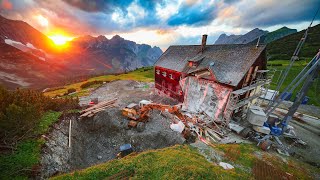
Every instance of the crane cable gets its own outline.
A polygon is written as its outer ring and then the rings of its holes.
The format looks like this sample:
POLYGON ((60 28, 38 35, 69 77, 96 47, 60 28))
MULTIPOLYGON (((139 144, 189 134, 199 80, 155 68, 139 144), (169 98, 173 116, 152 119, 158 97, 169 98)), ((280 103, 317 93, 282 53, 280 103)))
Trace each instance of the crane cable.
MULTIPOLYGON (((283 85, 284 81, 286 78, 291 68, 298 57, 298 55, 307 37, 309 29, 310 29, 320 9, 320 6, 319 6, 310 24, 306 30, 303 36, 300 40, 291 58, 290 63, 285 70, 284 74, 281 76, 277 85, 275 92, 279 92, 282 85, 283 85)), ((275 102, 276 101, 274 97, 276 93, 274 93, 271 98, 273 100, 269 101, 267 108, 266 109, 267 113, 271 108, 275 102)))

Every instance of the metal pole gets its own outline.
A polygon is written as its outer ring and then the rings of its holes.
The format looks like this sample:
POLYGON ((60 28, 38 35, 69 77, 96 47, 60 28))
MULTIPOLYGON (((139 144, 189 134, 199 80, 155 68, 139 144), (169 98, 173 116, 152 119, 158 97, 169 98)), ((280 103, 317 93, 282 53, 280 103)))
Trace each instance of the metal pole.
POLYGON ((272 108, 271 106, 271 111, 270 109, 266 111, 267 116, 269 116, 278 106, 283 100, 284 99, 288 96, 290 95, 288 94, 286 94, 283 98, 282 100, 282 97, 286 91, 290 88, 291 88, 289 92, 293 92, 293 91, 306 77, 311 74, 313 70, 317 68, 317 64, 319 64, 320 60, 320 53, 318 53, 317 60, 313 66, 301 77, 298 77, 298 76, 294 79, 299 79, 299 80, 296 84, 295 83, 293 87, 288 87, 291 86, 292 86, 290 82, 290 84, 282 94, 281 92, 281 94, 276 100, 273 104, 275 104, 272 108))
MULTIPOLYGON (((311 67, 313 63, 317 63, 319 61, 320 55, 320 51, 308 64, 296 77, 285 89, 281 94, 280 96, 275 99, 266 109, 267 115, 268 117, 282 100, 282 96, 290 89, 290 92, 292 92, 301 82, 312 70, 313 67, 312 67, 306 72, 305 72, 310 65, 311 67), (291 87, 292 85, 293 87, 293 88, 291 87), (299 82, 296 82, 297 81, 299 82)), ((283 97, 284 100, 288 95, 288 94, 283 97)))

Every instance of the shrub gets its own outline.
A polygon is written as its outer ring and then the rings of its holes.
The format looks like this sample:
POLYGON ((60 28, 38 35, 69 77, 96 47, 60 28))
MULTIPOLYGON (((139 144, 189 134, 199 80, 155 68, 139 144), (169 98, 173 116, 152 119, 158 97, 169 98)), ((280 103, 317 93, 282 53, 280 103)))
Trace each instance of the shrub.
POLYGON ((45 96, 41 93, 33 90, 22 90, 18 89, 14 91, 8 91, 0 86, 0 144, 4 143, 6 144, 15 145, 18 141, 29 138, 35 136, 33 132, 34 128, 40 123, 40 119, 44 112, 51 110, 56 111, 61 111, 78 108, 78 98, 74 99, 72 98, 54 99, 45 96))
POLYGON ((76 92, 76 89, 75 88, 71 88, 67 90, 68 94, 75 92, 76 92))
POLYGON ((93 85, 99 84, 103 84, 103 81, 99 81, 95 80, 96 81, 91 81, 83 83, 80 87, 80 88, 85 89, 83 88, 87 88, 93 85))

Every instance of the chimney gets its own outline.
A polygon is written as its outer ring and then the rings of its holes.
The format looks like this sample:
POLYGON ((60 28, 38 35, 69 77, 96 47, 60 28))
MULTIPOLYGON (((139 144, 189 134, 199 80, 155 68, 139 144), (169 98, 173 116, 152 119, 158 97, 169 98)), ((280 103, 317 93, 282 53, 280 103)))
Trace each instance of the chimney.
POLYGON ((207 36, 209 35, 204 34, 203 36, 202 34, 202 39, 201 48, 201 52, 204 52, 206 46, 207 36))

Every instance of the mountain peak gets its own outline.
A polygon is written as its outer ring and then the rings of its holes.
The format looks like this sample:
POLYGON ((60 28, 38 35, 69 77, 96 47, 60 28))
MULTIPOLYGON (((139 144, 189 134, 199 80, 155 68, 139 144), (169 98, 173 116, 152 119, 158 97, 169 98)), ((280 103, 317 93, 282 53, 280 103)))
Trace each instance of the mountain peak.
POLYGON ((258 28, 254 28, 254 29, 248 32, 247 34, 250 33, 265 33, 265 34, 269 32, 258 28))
POLYGON ((116 35, 112 37, 111 40, 124 40, 124 38, 120 37, 122 36, 116 35))
POLYGON ((102 41, 109 40, 103 35, 99 35, 97 38, 98 41, 102 41))

